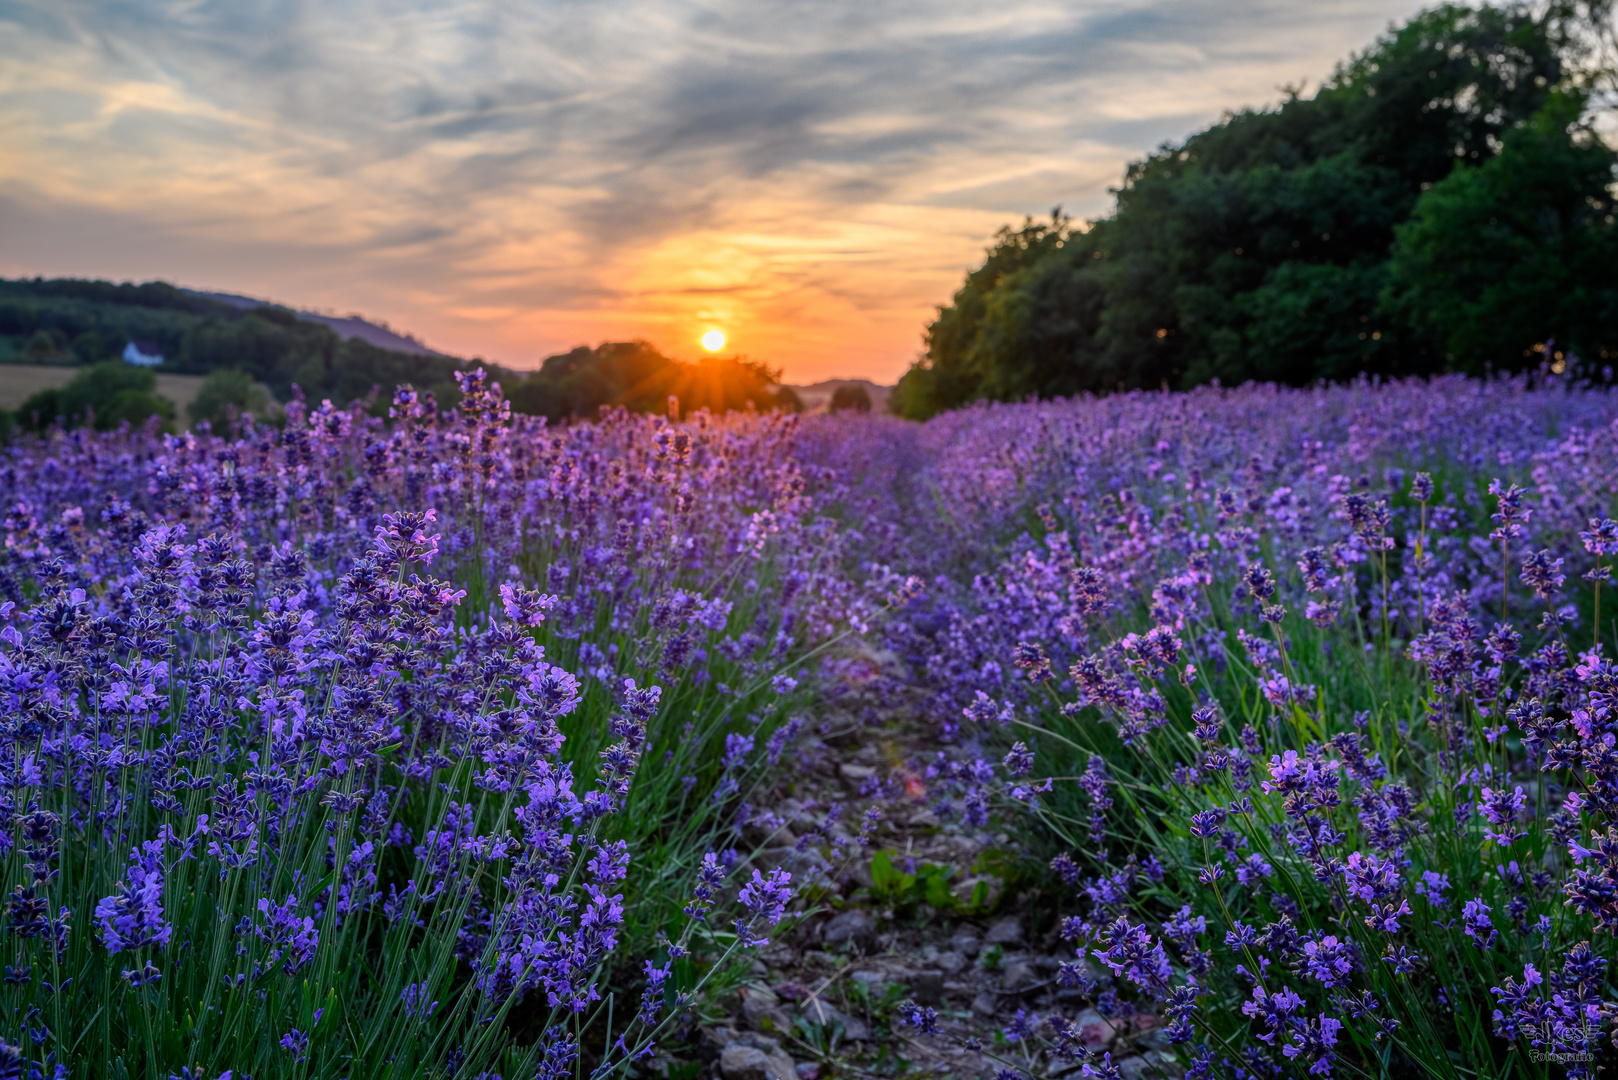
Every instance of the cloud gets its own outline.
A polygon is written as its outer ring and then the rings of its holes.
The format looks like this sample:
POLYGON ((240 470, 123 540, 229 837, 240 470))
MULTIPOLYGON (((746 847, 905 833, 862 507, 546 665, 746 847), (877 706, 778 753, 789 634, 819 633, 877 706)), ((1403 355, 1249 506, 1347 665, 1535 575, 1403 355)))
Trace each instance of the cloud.
POLYGON ((707 325, 723 325, 736 346, 807 379, 835 373, 894 378, 914 355, 932 306, 945 301, 997 225, 1059 204, 1082 216, 1102 213, 1127 161, 1240 107, 1276 100, 1281 83, 1312 80, 1414 6, 1389 0, 1068 2, 684 0, 381 3, 377 0, 0 0, 0 272, 172 279, 318 307, 368 311, 453 350, 525 365, 578 342, 641 335, 688 354, 707 325))

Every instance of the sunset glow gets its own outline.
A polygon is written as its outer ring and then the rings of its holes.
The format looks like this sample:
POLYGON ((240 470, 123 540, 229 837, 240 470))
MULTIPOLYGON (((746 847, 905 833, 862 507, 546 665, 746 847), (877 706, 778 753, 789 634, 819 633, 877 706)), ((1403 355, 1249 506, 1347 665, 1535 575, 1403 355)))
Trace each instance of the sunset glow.
POLYGON ((724 348, 726 341, 726 335, 718 330, 709 330, 702 335, 701 340, 702 347, 709 352, 717 352, 724 348))
POLYGON ((171 283, 383 320, 446 352, 527 368, 579 344, 641 339, 686 360, 716 350, 696 337, 711 326, 747 327, 745 353, 797 382, 859 376, 892 383, 922 351, 924 329, 1001 226, 1060 206, 1079 218, 1104 212, 1128 162, 1239 107, 1275 101, 1280 85, 1326 77, 1342 50, 1416 8, 1415 0, 1345 0, 1258 6, 1010 2, 990 9, 960 0, 934 0, 922 11, 841 2, 825 6, 529 3, 492 9, 460 0, 387 14, 355 0, 283 7, 29 0, 0 12, 0 237, 0 276, 67 276, 171 283))

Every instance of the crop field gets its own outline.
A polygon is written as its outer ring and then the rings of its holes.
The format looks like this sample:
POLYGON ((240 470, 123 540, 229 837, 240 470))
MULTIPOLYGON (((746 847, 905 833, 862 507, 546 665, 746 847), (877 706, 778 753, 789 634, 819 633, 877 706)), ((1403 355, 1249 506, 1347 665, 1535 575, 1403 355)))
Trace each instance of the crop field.
MULTIPOLYGON (((0 409, 15 411, 21 408, 28 398, 43 390, 64 388, 81 369, 73 365, 0 364, 0 409)), ((156 393, 174 403, 182 415, 195 398, 204 381, 205 376, 158 373, 156 393)))
POLYGON ((1591 1075, 1612 1055, 1618 918, 1618 595, 1618 395, 1545 370, 1531 376, 1131 394, 959 409, 920 424, 878 414, 604 410, 599 420, 559 425, 512 413, 498 386, 476 371, 453 411, 400 386, 386 418, 294 400, 281 427, 237 424, 230 435, 51 431, 4 447, 4 549, 0 556, 1 1076, 170 1078, 595 1077, 750 1080, 891 1077, 1474 1077, 1591 1075))

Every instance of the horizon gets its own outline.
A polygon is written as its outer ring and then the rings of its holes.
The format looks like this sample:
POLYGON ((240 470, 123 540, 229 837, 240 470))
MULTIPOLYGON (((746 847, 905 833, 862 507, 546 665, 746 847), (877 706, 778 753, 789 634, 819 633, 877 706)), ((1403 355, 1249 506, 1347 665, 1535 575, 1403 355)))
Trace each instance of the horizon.
POLYGON ((1335 65, 1421 5, 1364 0, 1323 5, 1105 4, 986 13, 950 2, 882 9, 683 5, 653 0, 632 7, 543 5, 497 15, 456 2, 389 18, 356 1, 313 13, 27 1, 1 10, 0 115, 11 151, 0 162, 0 275, 167 281, 187 289, 241 294, 320 313, 356 314, 446 352, 524 370, 580 344, 643 338, 672 357, 696 359, 704 332, 723 332, 723 350, 776 366, 791 385, 855 378, 890 386, 918 355, 925 325, 979 260, 997 228, 1061 207, 1079 220, 1103 215, 1128 163, 1242 108, 1275 104, 1284 85, 1318 87, 1335 65))

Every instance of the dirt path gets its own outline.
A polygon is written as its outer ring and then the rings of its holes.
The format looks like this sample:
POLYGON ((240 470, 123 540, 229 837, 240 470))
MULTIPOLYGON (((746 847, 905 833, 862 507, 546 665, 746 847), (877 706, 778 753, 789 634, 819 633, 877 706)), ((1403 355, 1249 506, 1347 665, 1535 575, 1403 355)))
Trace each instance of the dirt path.
POLYGON ((1077 990, 1059 986, 1058 968, 1074 951, 1059 939, 1054 912, 1041 919, 1015 891, 1020 842, 1004 828, 972 829, 934 812, 938 791, 926 768, 941 750, 954 761, 972 756, 958 746, 941 746, 932 725, 894 695, 890 679, 885 696, 851 691, 811 737, 802 740, 792 771, 757 809, 749 833, 755 865, 787 867, 819 911, 762 952, 745 986, 725 1003, 730 1017, 692 1034, 694 1061, 680 1069, 675 1059, 666 1061, 670 1078, 712 1077, 716 1080, 814 1080, 838 1076, 951 1075, 991 1077, 1010 1065, 1023 1075, 1078 1076, 1079 1060, 1048 1060, 998 1036, 1019 1014, 1060 1015, 1078 1024, 1087 1048, 1111 1052, 1124 1078, 1179 1076, 1180 1070, 1150 1015, 1102 1017, 1077 990), (925 1035, 898 1022, 904 1002, 934 1008, 942 1035, 925 1035), (997 1062, 964 1046, 973 1038, 1002 1060, 997 1062), (825 821, 833 803, 842 809, 829 829, 825 821))

